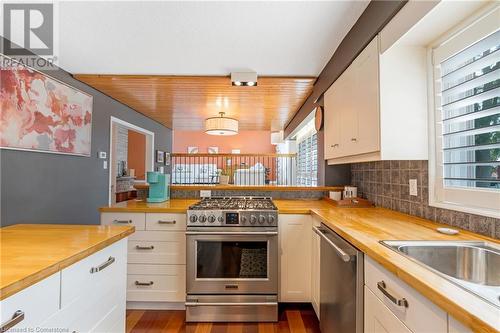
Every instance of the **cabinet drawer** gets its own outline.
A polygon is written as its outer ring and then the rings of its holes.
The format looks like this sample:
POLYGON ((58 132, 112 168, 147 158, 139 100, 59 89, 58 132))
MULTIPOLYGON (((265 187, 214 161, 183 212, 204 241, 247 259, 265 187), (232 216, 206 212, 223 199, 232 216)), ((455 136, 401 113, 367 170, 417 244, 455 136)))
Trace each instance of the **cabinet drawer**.
POLYGON ((425 332, 447 332, 447 314, 442 310, 412 288, 370 258, 365 255, 365 284, 396 317, 400 320, 412 331, 416 333, 425 332), (393 303, 380 289, 378 284, 383 281, 386 291, 397 299, 406 298, 409 307, 399 306, 393 303))
POLYGON ((126 275, 126 253, 127 239, 123 239, 115 243, 68 267, 61 271, 61 308, 64 308, 75 302, 87 303, 98 302, 101 296, 110 290, 116 289, 121 287, 118 283, 122 277, 126 275), (95 270, 99 267, 98 271, 95 270))
POLYGON ((179 232, 181 231, 137 231, 129 236, 129 240, 138 241, 160 241, 173 242, 171 241, 185 242, 186 237, 185 235, 185 231, 179 232))
POLYGON ((181 231, 185 231, 186 227, 186 214, 178 214, 156 213, 146 213, 146 230, 169 231, 167 230, 181 231))
POLYGON ((142 241, 130 240, 128 246, 128 262, 138 264, 186 264, 186 243, 184 237, 175 237, 169 241, 142 241))
POLYGON ((101 213, 101 225, 131 225, 135 226, 136 230, 145 230, 146 226, 145 219, 145 213, 131 213, 123 212, 125 213, 110 212, 101 213))
POLYGON ((365 300, 364 323, 364 333, 412 333, 371 291, 366 285, 364 289, 365 300))
POLYGON ((185 279, 185 265, 145 265, 129 264, 129 273, 127 279, 127 301, 145 301, 143 302, 154 301, 185 302, 185 292, 186 288, 185 279))
POLYGON ((60 273, 58 272, 5 299, 0 302, 0 325, 4 325, 13 318, 14 314, 19 310, 24 312, 24 319, 6 332, 30 332, 33 328, 33 331, 49 317, 56 313, 59 309, 60 293, 60 273))

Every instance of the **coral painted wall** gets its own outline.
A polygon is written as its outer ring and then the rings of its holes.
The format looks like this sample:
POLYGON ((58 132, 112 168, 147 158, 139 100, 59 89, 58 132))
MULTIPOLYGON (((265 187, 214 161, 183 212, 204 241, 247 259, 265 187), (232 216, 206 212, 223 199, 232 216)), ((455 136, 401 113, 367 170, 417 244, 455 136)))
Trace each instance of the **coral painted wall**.
POLYGON ((240 149, 240 154, 251 153, 275 153, 275 146, 272 145, 270 141, 270 131, 240 131, 239 134, 232 136, 221 136, 209 135, 202 131, 193 131, 173 130, 173 153, 187 153, 187 147, 194 146, 199 148, 199 153, 208 153, 208 147, 219 147, 219 153, 231 153, 231 149, 240 149))
POLYGON ((145 180, 145 171, 146 139, 145 135, 131 130, 128 130, 128 155, 127 168, 131 169, 135 169, 136 180, 145 180))

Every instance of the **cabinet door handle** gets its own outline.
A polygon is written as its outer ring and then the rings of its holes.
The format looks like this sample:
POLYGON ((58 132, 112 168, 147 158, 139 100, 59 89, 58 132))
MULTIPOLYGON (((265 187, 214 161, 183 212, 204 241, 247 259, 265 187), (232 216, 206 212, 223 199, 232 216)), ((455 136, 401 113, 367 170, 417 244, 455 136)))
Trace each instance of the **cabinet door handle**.
POLYGON ((351 138, 352 143, 353 142, 357 142, 357 138, 351 138))
POLYGON ((90 272, 91 274, 96 273, 101 271, 115 262, 115 258, 110 256, 107 261, 103 263, 96 267, 92 267, 90 270, 90 272))
POLYGON ((340 145, 336 143, 336 144, 331 145, 332 148, 335 148, 339 146, 340 145))
POLYGON ((141 250, 153 250, 154 248, 154 246, 153 245, 149 246, 144 246, 136 245, 136 249, 141 250))
POLYGON ((171 224, 176 224, 176 220, 169 221, 167 220, 158 220, 158 224, 168 224, 173 225, 171 224))
POLYGON ((138 286, 149 286, 153 285, 153 281, 145 282, 135 281, 135 285, 138 286))
POLYGON ((404 298, 399 299, 390 293, 387 289, 385 282, 382 280, 377 283, 377 287, 390 301, 399 306, 404 306, 402 307, 408 308, 409 306, 408 301, 404 298))
POLYGON ((19 323, 24 320, 25 314, 22 310, 17 310, 13 315, 11 319, 4 323, 0 325, 0 332, 5 332, 19 323))
POLYGON ((113 220, 113 223, 120 224, 132 224, 132 220, 115 220, 117 219, 113 220))

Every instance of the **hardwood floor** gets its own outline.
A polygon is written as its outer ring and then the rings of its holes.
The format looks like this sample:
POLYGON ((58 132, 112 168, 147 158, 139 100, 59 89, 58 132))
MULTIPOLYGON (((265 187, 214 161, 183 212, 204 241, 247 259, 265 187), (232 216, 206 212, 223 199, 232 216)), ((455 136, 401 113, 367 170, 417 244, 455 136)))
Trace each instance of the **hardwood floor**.
POLYGON ((185 323, 185 311, 157 310, 127 310, 126 327, 126 333, 158 333, 162 332, 175 333, 279 333, 320 333, 319 323, 313 309, 310 305, 290 305, 280 305, 279 316, 279 322, 275 323, 185 323))

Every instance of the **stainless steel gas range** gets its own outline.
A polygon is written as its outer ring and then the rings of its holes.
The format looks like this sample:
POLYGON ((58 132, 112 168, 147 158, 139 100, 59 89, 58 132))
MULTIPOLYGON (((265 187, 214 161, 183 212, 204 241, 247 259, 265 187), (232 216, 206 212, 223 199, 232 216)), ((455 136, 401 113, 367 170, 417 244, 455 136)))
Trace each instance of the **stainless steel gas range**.
POLYGON ((186 321, 191 322, 214 322, 221 321, 228 322, 277 321, 278 317, 278 215, 276 207, 270 198, 260 197, 213 197, 204 199, 189 208, 186 234, 187 240, 187 274, 186 321))

